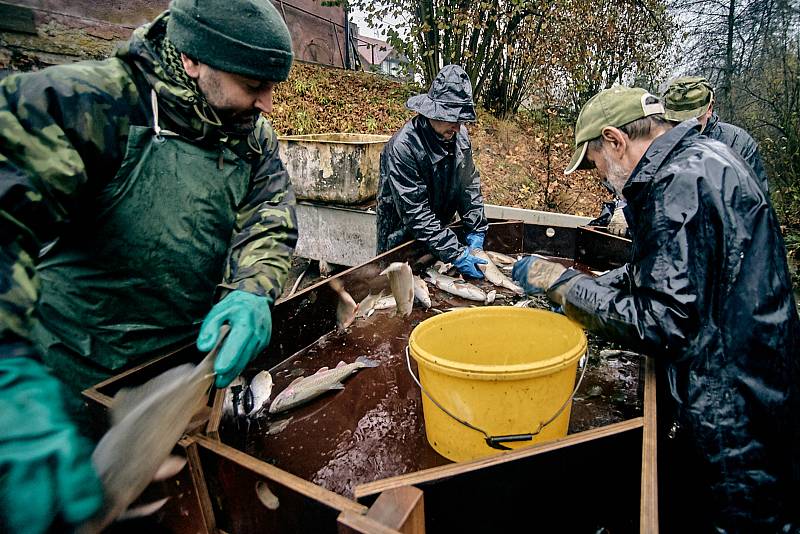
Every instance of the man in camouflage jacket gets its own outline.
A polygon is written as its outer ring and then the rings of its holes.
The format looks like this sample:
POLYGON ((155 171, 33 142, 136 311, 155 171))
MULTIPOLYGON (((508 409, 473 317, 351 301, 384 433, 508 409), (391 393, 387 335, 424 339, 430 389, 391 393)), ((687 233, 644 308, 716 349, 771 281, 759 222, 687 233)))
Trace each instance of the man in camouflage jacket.
POLYGON ((102 491, 89 459, 90 447, 71 420, 79 391, 119 370, 197 338, 198 349, 208 352, 217 342, 220 327, 226 322, 231 328, 215 361, 216 385, 224 388, 269 341, 271 330, 270 308, 285 284, 297 235, 293 192, 278 153, 276 135, 261 113, 271 111, 273 85, 287 78, 292 61, 291 38, 276 9, 266 0, 209 0, 201 8, 195 0, 173 0, 169 11, 137 30, 112 59, 52 67, 39 72, 9 76, 0 85, 0 417, 0 530, 35 532, 83 523, 102 506, 102 491))

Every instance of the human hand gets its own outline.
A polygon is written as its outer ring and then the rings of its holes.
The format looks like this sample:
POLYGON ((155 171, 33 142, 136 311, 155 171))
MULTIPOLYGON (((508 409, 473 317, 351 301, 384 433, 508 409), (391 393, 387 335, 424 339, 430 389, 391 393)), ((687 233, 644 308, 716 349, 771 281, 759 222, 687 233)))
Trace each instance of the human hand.
POLYGON ((527 294, 537 294, 546 292, 559 278, 567 269, 559 263, 549 261, 536 256, 529 255, 515 262, 512 272, 512 279, 524 289, 527 294))
POLYGON ((243 370, 248 363, 262 350, 267 346, 271 337, 272 322, 269 298, 238 290, 234 290, 214 306, 203 321, 197 341, 197 349, 203 352, 208 352, 216 345, 222 325, 228 322, 230 331, 224 341, 215 360, 214 367, 216 374, 215 385, 219 388, 227 387, 243 370))
POLYGON ((55 520, 76 527, 97 514, 103 506, 103 488, 91 462, 92 448, 90 442, 80 434, 64 410, 62 385, 36 361, 32 349, 26 348, 27 356, 15 356, 3 358, 13 346, 18 353, 21 342, 0 345, 0 531, 38 533, 49 532, 55 520))
POLYGON ((485 277, 477 266, 478 265, 487 264, 486 260, 482 259, 470 254, 470 247, 465 247, 464 251, 453 263, 460 273, 471 277, 481 279, 485 277))

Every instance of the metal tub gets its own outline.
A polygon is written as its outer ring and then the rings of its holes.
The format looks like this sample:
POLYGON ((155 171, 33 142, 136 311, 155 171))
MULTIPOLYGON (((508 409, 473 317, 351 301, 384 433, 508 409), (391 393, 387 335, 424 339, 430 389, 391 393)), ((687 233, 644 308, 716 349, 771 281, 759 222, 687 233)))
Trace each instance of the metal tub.
POLYGON ((280 156, 287 169, 298 198, 313 201, 351 205, 365 203, 375 198, 377 191, 379 172, 380 152, 390 137, 385 135, 337 133, 284 136, 278 138, 280 156))

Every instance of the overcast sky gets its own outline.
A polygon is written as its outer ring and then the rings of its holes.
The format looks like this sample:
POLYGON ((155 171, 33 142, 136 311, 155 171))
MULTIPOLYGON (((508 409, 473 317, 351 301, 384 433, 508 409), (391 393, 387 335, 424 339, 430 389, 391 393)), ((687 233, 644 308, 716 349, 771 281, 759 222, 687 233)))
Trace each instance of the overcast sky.
POLYGON ((378 29, 370 29, 365 21, 365 15, 359 10, 354 8, 350 13, 350 20, 358 25, 360 34, 370 37, 381 39, 385 39, 385 33, 378 30, 378 29))

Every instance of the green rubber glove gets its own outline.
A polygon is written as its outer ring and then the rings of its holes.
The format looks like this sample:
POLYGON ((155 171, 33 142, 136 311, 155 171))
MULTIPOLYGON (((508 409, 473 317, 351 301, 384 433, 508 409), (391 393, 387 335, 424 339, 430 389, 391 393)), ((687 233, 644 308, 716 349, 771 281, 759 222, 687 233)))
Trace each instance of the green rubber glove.
POLYGON ((215 360, 214 369, 216 373, 215 385, 219 388, 227 387, 243 370, 250 361, 268 345, 271 335, 272 324, 269 298, 242 291, 237 289, 229 294, 213 307, 204 320, 197 341, 197 348, 203 352, 208 352, 216 345, 221 327, 227 322, 231 328, 215 360))
MULTIPOLYGON (((23 343, 0 344, 0 531, 11 532, 41 533, 49 530, 54 522, 77 526, 99 512, 103 504, 103 489, 91 462, 92 447, 89 441, 81 436, 63 409, 61 382, 46 372, 45 368, 31 357, 9 356, 10 351, 18 352, 23 343)), ((32 351, 25 343, 26 351, 31 356, 32 351)))

